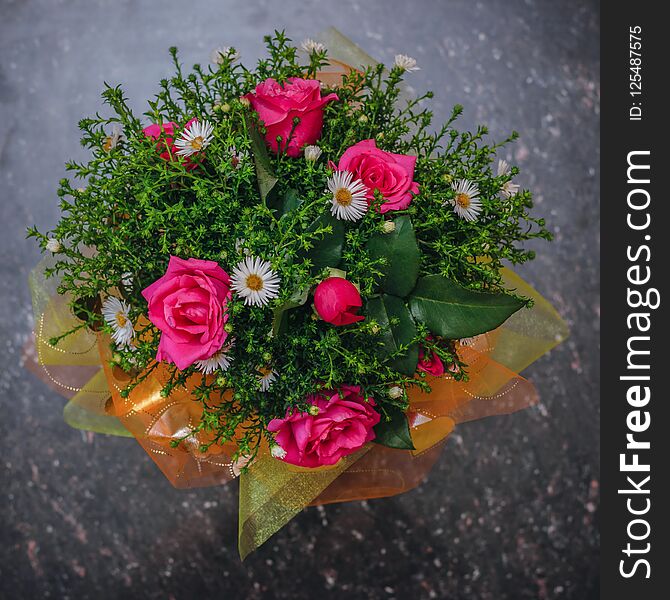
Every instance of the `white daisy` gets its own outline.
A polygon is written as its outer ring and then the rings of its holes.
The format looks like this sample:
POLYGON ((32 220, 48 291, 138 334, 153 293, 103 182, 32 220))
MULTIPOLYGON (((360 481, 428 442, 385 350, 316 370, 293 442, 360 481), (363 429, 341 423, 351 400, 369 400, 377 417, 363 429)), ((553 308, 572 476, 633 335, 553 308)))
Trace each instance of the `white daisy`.
POLYGON ((210 374, 216 371, 226 371, 230 366, 232 358, 229 353, 234 344, 234 339, 224 344, 217 352, 207 359, 195 361, 196 368, 205 374, 210 374))
POLYGON ((110 296, 105 299, 102 305, 102 313, 107 324, 113 329, 112 338, 118 345, 125 346, 129 345, 135 334, 134 328, 129 316, 129 306, 123 301, 116 297, 110 296))
POLYGON ((270 388, 273 382, 277 379, 277 375, 276 371, 272 370, 264 369, 259 369, 259 373, 258 378, 260 390, 263 392, 267 392, 270 388))
POLYGON ((228 151, 230 158, 231 163, 234 168, 238 170, 241 168, 248 157, 248 153, 245 151, 239 151, 234 147, 230 147, 228 151))
MULTIPOLYGON (((519 184, 515 184, 510 180, 503 184, 500 191, 505 198, 509 198, 517 194, 520 188, 519 184)), ((500 159, 498 163, 497 172, 497 176, 501 177, 509 175, 510 171, 510 168, 506 160, 500 159)))
POLYGON ((354 180, 353 174, 347 171, 336 171, 327 181, 328 190, 332 193, 332 204, 331 211, 332 215, 341 220, 356 221, 363 217, 368 208, 368 204, 366 198, 367 188, 360 179, 354 180))
POLYGON ((301 49, 309 54, 319 52, 323 52, 326 50, 326 46, 322 43, 321 43, 307 37, 301 44, 301 49))
POLYGON ((287 453, 286 452, 280 445, 276 444, 274 444, 271 448, 271 456, 278 459, 282 460, 286 457, 287 453))
POLYGON ((106 152, 110 152, 114 148, 116 148, 119 142, 125 139, 122 129, 118 124, 115 124, 112 129, 111 135, 107 136, 103 144, 103 148, 106 152))
POLYGON ((63 249, 62 245, 58 239, 51 238, 46 242, 45 249, 53 253, 59 253, 63 249))
POLYGON ((479 199, 479 192, 477 184, 464 179, 451 184, 455 193, 455 197, 447 202, 451 204, 455 213, 460 217, 468 221, 472 221, 476 220, 481 210, 481 203, 479 199))
POLYGON ((133 287, 134 283, 134 277, 132 273, 130 272, 125 272, 124 274, 123 272, 121 279, 121 283, 126 290, 130 289, 133 287))
POLYGON ((176 140, 174 145, 178 148, 176 154, 187 157, 202 150, 209 145, 213 136, 213 126, 206 121, 201 121, 196 120, 191 123, 189 127, 184 129, 180 137, 176 140))
POLYGON ((419 70, 421 68, 417 66, 417 62, 414 58, 401 54, 397 54, 394 59, 394 66, 408 72, 419 70))
POLYGON ((221 65, 227 59, 231 64, 240 58, 240 54, 234 48, 226 46, 214 48, 210 54, 210 61, 215 64, 221 65))
POLYGON ((249 256, 234 268, 231 278, 232 289, 244 299, 245 305, 264 306, 273 298, 278 297, 280 278, 272 268, 270 262, 249 256))
POLYGON ((322 149, 315 145, 309 145, 304 148, 304 157, 306 161, 311 162, 316 162, 322 154, 322 149))
POLYGON ((245 254, 243 255, 248 256, 250 255, 250 251, 246 248, 245 249, 246 240, 243 238, 236 238, 235 243, 235 249, 238 254, 245 254))

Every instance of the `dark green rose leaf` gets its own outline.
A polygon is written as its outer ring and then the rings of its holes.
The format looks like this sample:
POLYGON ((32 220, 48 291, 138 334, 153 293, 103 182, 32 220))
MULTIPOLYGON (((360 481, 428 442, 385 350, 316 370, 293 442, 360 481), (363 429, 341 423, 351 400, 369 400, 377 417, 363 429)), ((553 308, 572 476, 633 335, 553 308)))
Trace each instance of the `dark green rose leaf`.
POLYGON ((341 260, 345 232, 343 222, 335 218, 328 212, 323 212, 308 228, 308 232, 314 232, 330 225, 333 232, 324 234, 322 238, 313 241, 314 246, 307 254, 313 264, 314 272, 329 267, 336 268, 341 260))
POLYGON ((375 259, 383 257, 387 258, 387 265, 383 269, 385 274, 379 283, 382 290, 388 293, 403 298, 407 296, 413 289, 419 272, 420 254, 412 224, 409 216, 400 216, 394 220, 395 230, 389 234, 377 233, 372 236, 368 244, 368 251, 371 257, 375 259))
POLYGON ((290 297, 288 301, 273 310, 273 318, 272 331, 275 336, 285 332, 287 324, 287 312, 291 309, 301 306, 306 302, 309 296, 309 290, 307 287, 305 290, 297 291, 290 297))
POLYGON ((373 441, 382 445, 398 449, 407 449, 412 450, 415 448, 413 444, 410 432, 409 423, 406 414, 398 409, 392 411, 388 410, 390 419, 387 421, 382 415, 382 419, 374 428, 376 437, 373 441))
POLYGON ((369 317, 374 319, 384 331, 384 345, 382 352, 387 356, 397 353, 401 347, 410 345, 406 351, 391 360, 391 366, 403 374, 410 376, 415 373, 418 360, 418 345, 411 342, 417 336, 417 329, 409 310, 402 299, 388 294, 384 294, 368 300, 366 312, 369 317))
POLYGON ((279 216, 280 218, 288 214, 292 211, 298 208, 302 202, 302 200, 298 194, 297 190, 291 188, 284 194, 279 212, 279 216))
POLYGON ((478 292, 467 289, 440 275, 431 275, 419 279, 416 286, 408 300, 412 314, 416 320, 424 323, 432 333, 451 339, 457 339, 473 336, 490 331, 498 327, 514 313, 526 305, 526 302, 508 294, 478 292))
POLYGON ((251 142, 252 153, 255 165, 260 195, 262 200, 265 201, 269 193, 271 192, 278 180, 274 173, 274 170, 270 159, 265 141, 256 124, 248 119, 247 124, 251 142))

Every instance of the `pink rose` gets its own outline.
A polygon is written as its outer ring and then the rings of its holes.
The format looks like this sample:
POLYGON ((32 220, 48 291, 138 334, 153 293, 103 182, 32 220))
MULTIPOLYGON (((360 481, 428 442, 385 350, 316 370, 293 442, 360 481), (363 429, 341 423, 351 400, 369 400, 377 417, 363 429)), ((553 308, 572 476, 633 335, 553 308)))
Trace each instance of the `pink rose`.
POLYGON ((325 321, 337 326, 346 325, 363 320, 364 316, 355 314, 362 305, 362 299, 357 289, 351 282, 339 277, 330 277, 318 284, 314 292, 314 305, 319 316, 325 321))
POLYGON ((186 260, 171 255, 166 274, 142 291, 148 303, 148 319, 162 332, 156 360, 174 363, 181 371, 198 360, 205 360, 220 350, 229 334, 223 328, 228 319, 227 303, 231 296, 229 276, 216 262, 191 258, 186 260))
MULTIPOLYGON (((441 377, 445 371, 444 364, 438 355, 422 346, 419 349, 419 360, 417 365, 417 369, 425 372, 436 377, 441 377)), ((435 338, 428 336, 427 340, 430 341, 435 338)))
POLYGON ((383 214, 389 211, 400 210, 407 208, 415 195, 419 193, 419 185, 413 180, 416 157, 387 152, 376 147, 375 139, 368 139, 360 142, 348 148, 343 154, 337 166, 330 164, 335 170, 351 172, 355 178, 360 179, 368 189, 367 198, 371 202, 374 198, 374 191, 378 190, 384 199, 379 211, 383 214))
MULTIPOLYGON (((174 137, 179 125, 170 121, 160 124, 152 124, 143 129, 145 136, 153 139, 158 142, 156 146, 158 152, 161 158, 166 161, 177 160, 178 156, 174 144, 174 137)), ((187 170, 192 170, 198 165, 191 161, 189 157, 181 157, 187 170)), ((197 119, 193 118, 186 123, 185 130, 197 119)))
POLYGON ((380 415, 372 407, 376 405, 372 398, 365 399, 361 394, 361 387, 344 385, 337 391, 328 391, 308 396, 307 401, 319 410, 317 415, 289 410, 285 418, 271 420, 267 427, 269 431, 276 433, 275 440, 285 453, 284 461, 292 464, 310 468, 335 464, 343 457, 355 452, 376 437, 373 428, 380 420, 380 415))
POLYGON ((270 78, 258 84, 254 92, 243 96, 250 101, 252 107, 258 114, 266 129, 265 140, 273 152, 279 152, 277 137, 281 135, 281 150, 291 157, 298 157, 302 147, 316 142, 320 138, 323 122, 323 109, 326 103, 339 98, 333 92, 322 99, 319 81, 293 77, 288 79, 283 85, 270 78), (300 120, 298 124, 293 124, 296 117, 300 120), (287 149, 286 144, 290 136, 290 141, 287 149))

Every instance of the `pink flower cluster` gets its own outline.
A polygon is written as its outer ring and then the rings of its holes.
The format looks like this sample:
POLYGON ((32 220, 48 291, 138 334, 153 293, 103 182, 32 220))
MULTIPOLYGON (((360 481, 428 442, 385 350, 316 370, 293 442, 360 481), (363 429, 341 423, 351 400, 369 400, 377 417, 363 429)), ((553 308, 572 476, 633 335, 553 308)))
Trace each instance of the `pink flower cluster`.
MULTIPOLYGON (((162 332, 156 359, 173 363, 182 370, 196 362, 210 358, 223 347, 227 339, 228 303, 232 296, 230 277, 216 262, 191 258, 186 260, 171 255, 166 273, 142 292, 148 303, 148 318, 162 332)), ((381 420, 373 399, 364 397, 359 386, 345 385, 338 389, 308 396, 307 400, 312 408, 306 413, 291 411, 282 419, 274 419, 269 424, 286 462, 307 467, 336 464, 341 458, 358 450, 376 437, 373 428, 381 420)), ((290 157, 297 157, 305 146, 315 143, 321 136, 325 106, 339 97, 333 93, 322 97, 319 81, 291 78, 282 84, 269 78, 245 96, 263 124, 266 143, 274 153, 283 152, 290 157)), ((420 188, 414 180, 416 157, 391 153, 378 148, 373 138, 358 142, 345 150, 337 165, 331 162, 331 169, 350 173, 365 186, 367 203, 372 204, 377 195, 382 199, 377 209, 382 213, 407 209, 420 188)), ((330 277, 319 283, 314 292, 314 308, 324 321, 335 326, 346 326, 365 319, 357 312, 363 305, 359 290, 350 282, 340 277, 330 277)), ((168 161, 176 159, 175 142, 178 126, 174 121, 149 126, 143 130, 146 136, 156 141, 156 149, 162 159, 168 161)), ((444 366, 437 355, 422 349, 418 369, 439 376, 444 373, 444 366)), ((194 169, 198 164, 188 158, 182 158, 187 169, 194 169)), ((185 130, 193 123, 193 119, 186 123, 185 130)))

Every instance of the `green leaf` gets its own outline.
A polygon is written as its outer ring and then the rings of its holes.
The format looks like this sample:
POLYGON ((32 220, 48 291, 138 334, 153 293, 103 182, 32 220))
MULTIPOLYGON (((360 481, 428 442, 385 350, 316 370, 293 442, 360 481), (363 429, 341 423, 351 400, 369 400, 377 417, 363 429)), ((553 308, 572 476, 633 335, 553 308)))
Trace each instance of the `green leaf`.
POLYGON ((286 191, 282 200, 281 206, 279 210, 279 216, 280 218, 286 215, 292 211, 298 208, 302 203, 302 199, 299 195, 297 190, 291 188, 286 191))
POLYGON ((373 441, 382 445, 398 449, 407 449, 411 450, 415 449, 410 432, 409 423, 405 413, 398 409, 388 411, 389 420, 382 419, 374 428, 376 437, 373 441))
POLYGON ((486 293, 469 290, 440 275, 431 275, 419 279, 416 286, 409 299, 410 309, 415 319, 424 323, 432 333, 451 339, 470 337, 495 329, 514 313, 528 303, 506 293, 486 293))
POLYGON ((418 345, 412 342, 417 334, 416 326, 407 307, 402 299, 391 295, 384 294, 378 297, 370 298, 367 303, 367 315, 375 320, 384 331, 384 345, 382 352, 388 356, 398 353, 401 347, 409 345, 407 351, 393 358, 390 363, 393 368, 409 377, 415 373, 418 360, 418 345))
POLYGON ((252 121, 248 119, 247 126, 250 137, 253 157, 256 168, 256 172, 261 199, 265 201, 269 193, 271 192, 278 180, 274 173, 274 170, 268 153, 266 144, 256 124, 252 121))
POLYGON ((304 305, 309 296, 309 288, 305 288, 303 291, 297 291, 290 297, 288 301, 273 310, 273 316, 272 331, 274 336, 278 335, 286 330, 287 324, 287 311, 294 308, 304 305))
POLYGON ((400 216, 393 221, 395 228, 393 232, 386 234, 380 232, 373 235, 368 243, 368 251, 371 258, 376 259, 383 257, 387 258, 387 264, 384 268, 384 276, 379 283, 381 290, 399 297, 406 297, 413 289, 419 272, 420 254, 412 224, 409 216, 400 216))
POLYGON ((332 227, 332 233, 324 235, 323 239, 314 241, 314 247, 307 253, 313 264, 313 270, 316 271, 329 267, 337 267, 341 259, 345 232, 343 222, 332 216, 328 211, 320 215, 307 229, 310 233, 326 227, 329 225, 332 227))

